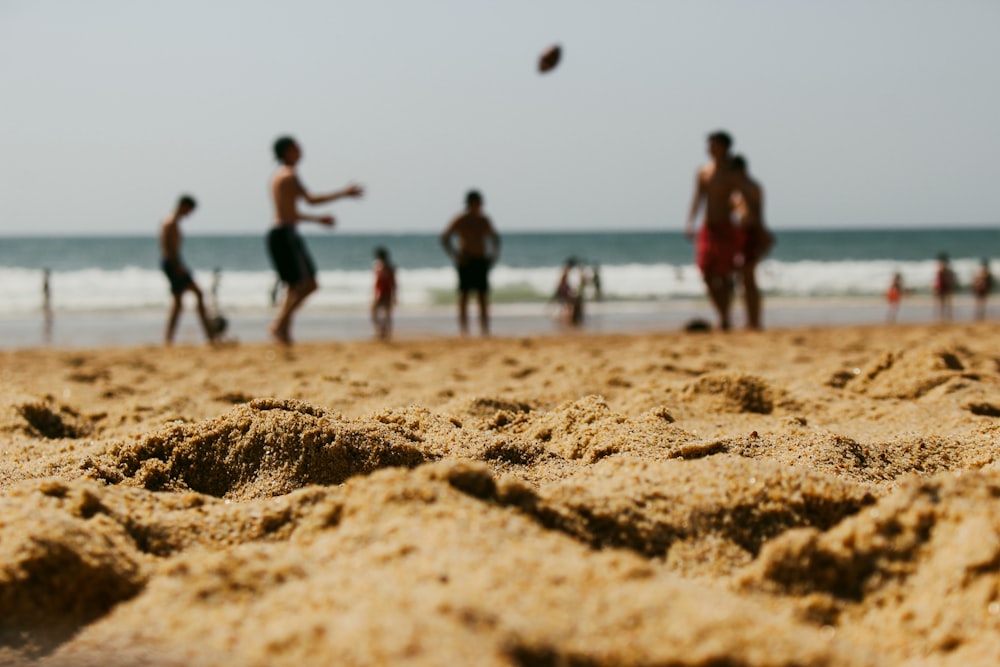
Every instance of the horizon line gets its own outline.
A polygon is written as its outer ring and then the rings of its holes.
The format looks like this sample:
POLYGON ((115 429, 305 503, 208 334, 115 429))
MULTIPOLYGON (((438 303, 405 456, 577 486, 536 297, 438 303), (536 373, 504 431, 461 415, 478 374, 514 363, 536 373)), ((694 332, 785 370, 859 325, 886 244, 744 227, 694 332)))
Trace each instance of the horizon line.
MULTIPOLYGON (((995 227, 1000 228, 1000 222, 987 222, 967 223, 916 223, 912 225, 878 225, 874 224, 802 227, 767 226, 771 230, 777 232, 814 232, 818 233, 841 232, 897 232, 947 230, 985 230, 995 227)), ((579 235, 590 234, 619 234, 624 233, 647 234, 684 234, 684 228, 631 227, 627 228, 561 229, 499 229, 500 234, 536 235, 551 234, 579 235)), ((87 232, 64 231, 56 232, 10 233, 0 230, 0 238, 91 238, 124 237, 146 238, 155 235, 147 232, 129 231, 91 230, 87 232)), ((390 228, 366 231, 351 229, 324 233, 319 229, 315 235, 320 237, 332 234, 339 236, 369 236, 382 234, 394 236, 437 236, 440 232, 431 230, 407 230, 390 228)), ((268 227, 253 231, 211 230, 201 229, 185 231, 186 238, 206 237, 243 237, 266 233, 268 227)), ((312 226, 303 228, 312 231, 312 226)))

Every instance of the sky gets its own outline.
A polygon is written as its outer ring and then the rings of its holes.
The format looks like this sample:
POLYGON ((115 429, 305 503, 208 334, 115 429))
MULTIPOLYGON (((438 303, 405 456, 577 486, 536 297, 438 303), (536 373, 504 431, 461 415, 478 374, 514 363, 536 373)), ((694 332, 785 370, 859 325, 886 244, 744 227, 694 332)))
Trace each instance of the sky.
POLYGON ((317 211, 334 213, 341 232, 437 232, 460 210, 467 189, 479 188, 498 230, 682 230, 698 165, 706 161, 705 136, 725 128, 765 189, 768 224, 779 229, 1000 225, 995 182, 1000 171, 1000 3, 995 0, 614 0, 265 0, 0 0, 0 235, 151 234, 182 192, 194 194, 200 207, 184 226, 189 234, 265 232, 274 219, 266 185, 275 167, 270 145, 279 135, 292 134, 305 150, 299 176, 310 191, 324 194, 356 181, 366 187, 365 199, 336 202, 317 211), (564 48, 560 67, 543 76, 536 69, 538 54, 555 42, 564 48))

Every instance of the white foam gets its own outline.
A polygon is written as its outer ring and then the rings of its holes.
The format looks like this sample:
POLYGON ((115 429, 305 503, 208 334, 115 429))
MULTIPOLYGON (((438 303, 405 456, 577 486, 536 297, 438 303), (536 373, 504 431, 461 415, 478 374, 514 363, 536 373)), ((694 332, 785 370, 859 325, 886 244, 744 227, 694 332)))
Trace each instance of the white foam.
MULTIPOLYGON (((874 296, 883 294, 896 270, 902 273, 907 288, 929 293, 935 270, 935 261, 897 262, 887 260, 830 262, 766 260, 758 269, 758 281, 767 294, 799 297, 874 296)), ((129 266, 121 270, 88 269, 53 273, 51 277, 52 307, 58 311, 79 313, 167 308, 170 298, 167 282, 161 271, 129 266)), ((600 272, 604 297, 611 300, 638 301, 702 298, 705 290, 699 271, 692 265, 678 266, 663 264, 602 265, 600 272)), ((322 271, 318 276, 321 288, 310 300, 310 307, 331 309, 364 308, 371 300, 373 278, 370 270, 357 271, 322 271)), ((225 310, 262 311, 271 307, 270 294, 276 277, 269 271, 231 271, 223 273, 218 296, 225 310)), ((560 267, 521 268, 499 265, 491 274, 491 283, 499 298, 505 294, 508 300, 539 301, 554 292, 560 267)), ((454 291, 457 279, 453 268, 446 266, 428 269, 398 269, 399 301, 403 306, 424 307, 437 302, 436 296, 454 291)), ((41 271, 0 267, 0 315, 18 315, 39 312, 42 307, 41 271)), ((978 265, 975 259, 963 259, 952 263, 961 284, 968 285, 978 265)), ((195 279, 207 295, 212 279, 210 271, 195 271, 195 279)))

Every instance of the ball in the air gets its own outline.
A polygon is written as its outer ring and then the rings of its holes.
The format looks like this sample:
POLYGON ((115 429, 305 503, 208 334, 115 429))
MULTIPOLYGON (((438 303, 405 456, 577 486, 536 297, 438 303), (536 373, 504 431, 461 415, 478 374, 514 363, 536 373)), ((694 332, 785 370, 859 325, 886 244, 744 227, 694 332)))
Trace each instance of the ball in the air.
POLYGON ((544 73, 551 71, 557 66, 561 58, 561 47, 558 45, 553 45, 543 52, 539 59, 538 66, 539 72, 544 73))

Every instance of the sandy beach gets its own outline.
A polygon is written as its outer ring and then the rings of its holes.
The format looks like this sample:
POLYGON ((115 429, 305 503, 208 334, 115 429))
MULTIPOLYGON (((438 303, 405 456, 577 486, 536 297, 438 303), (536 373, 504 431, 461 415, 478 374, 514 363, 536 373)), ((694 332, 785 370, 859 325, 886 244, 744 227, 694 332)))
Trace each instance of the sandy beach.
POLYGON ((702 666, 993 665, 1000 661, 1000 329, 990 323, 782 329, 759 334, 596 334, 302 344, 289 350, 263 345, 34 349, 0 352, 0 664, 81 665, 681 665, 702 666))

